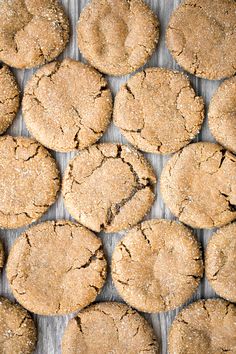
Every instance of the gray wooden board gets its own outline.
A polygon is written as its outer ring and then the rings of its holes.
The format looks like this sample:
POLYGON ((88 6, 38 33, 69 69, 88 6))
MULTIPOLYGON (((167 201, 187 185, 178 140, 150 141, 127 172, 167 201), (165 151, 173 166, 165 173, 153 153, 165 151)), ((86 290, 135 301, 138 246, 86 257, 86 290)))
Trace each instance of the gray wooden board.
MULTIPOLYGON (((61 353, 61 338, 68 320, 71 316, 52 317, 38 316, 34 315, 38 328, 38 342, 35 354, 56 354, 61 353)), ((172 58, 165 45, 165 30, 171 14, 181 1, 179 0, 147 0, 147 2, 153 10, 158 15, 161 25, 161 37, 156 52, 148 62, 146 66, 158 66, 181 70, 181 69, 172 58)), ((81 11, 88 1, 84 0, 63 0, 62 2, 70 19, 71 25, 71 34, 70 41, 66 49, 60 57, 60 59, 67 57, 82 60, 81 55, 77 46, 76 33, 76 25, 81 11)), ((148 315, 144 315, 154 328, 156 334, 160 343, 162 354, 168 353, 167 346, 167 338, 168 330, 175 316, 180 309, 164 313, 148 315)), ((191 75, 189 75, 191 81, 197 93, 203 96, 207 110, 210 98, 218 86, 220 82, 199 79, 191 75)), ((159 191, 159 182, 156 191, 156 200, 147 218, 162 218, 173 219, 173 217, 164 204, 159 191)), ((40 221, 62 218, 71 219, 70 215, 65 209, 61 195, 60 195, 57 201, 42 218, 40 221)), ((112 283, 110 275, 101 293, 96 300, 101 301, 113 301, 115 300, 122 301, 112 283)), ((109 263, 115 244, 122 238, 122 233, 118 234, 106 234, 101 233, 100 236, 103 240, 106 253, 109 263)), ((18 229, 16 230, 0 230, 0 236, 5 246, 7 255, 14 241, 24 229, 18 229)), ((200 298, 208 298, 216 295, 204 277, 195 295, 190 299, 189 303, 200 298)), ((18 116, 8 131, 8 133, 14 136, 20 135, 29 136, 20 111, 18 116)), ((145 154, 148 159, 151 163, 159 177, 164 164, 168 161, 169 156, 162 156, 151 154, 145 154)), ((111 124, 108 130, 100 141, 120 142, 125 143, 127 142, 121 135, 117 128, 111 124)), ((35 70, 14 70, 23 94, 25 84, 35 70)), ((66 154, 51 152, 58 162, 62 175, 68 162, 74 155, 74 153, 66 154)), ((4 269, 0 279, 0 294, 9 298, 14 299, 9 288, 4 269)), ((194 230, 204 249, 213 230, 194 230)), ((119 78, 109 77, 108 78, 114 96, 121 84, 127 80, 128 76, 119 78)), ((202 130, 196 140, 214 141, 207 126, 207 120, 205 120, 202 130)))

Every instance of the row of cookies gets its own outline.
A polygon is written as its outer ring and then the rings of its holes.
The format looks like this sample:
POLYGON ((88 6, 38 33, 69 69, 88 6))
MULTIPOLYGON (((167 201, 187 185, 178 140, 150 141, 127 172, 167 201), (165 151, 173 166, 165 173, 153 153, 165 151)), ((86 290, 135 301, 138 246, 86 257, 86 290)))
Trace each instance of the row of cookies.
MULTIPOLYGON (((73 312, 86 306, 93 302, 105 282, 107 265, 100 239, 87 229, 78 224, 63 220, 45 222, 32 227, 21 234, 12 247, 7 262, 7 275, 12 292, 19 303, 32 312, 45 315, 57 315, 73 312)), ((113 256, 111 271, 116 288, 127 303, 142 311, 151 312, 167 311, 183 304, 193 293, 198 285, 203 272, 201 252, 198 243, 190 230, 182 224, 172 221, 155 219, 145 222, 130 230, 116 246, 113 256)), ((158 347, 154 334, 142 318, 133 310, 125 305, 110 303, 101 303, 90 306, 79 313, 75 320, 71 320, 63 340, 63 353, 71 353, 72 348, 87 353, 86 348, 92 351, 99 346, 105 350, 107 345, 117 348, 124 342, 112 342, 117 330, 110 326, 109 317, 118 322, 115 327, 124 327, 128 337, 130 350, 146 348, 152 337, 150 352, 156 353, 158 347), (101 330, 101 324, 103 329, 100 340, 91 338, 93 331, 101 330), (111 342, 105 341, 110 329, 111 342), (140 326, 144 326, 146 331, 136 330, 140 326), (128 321, 123 323, 123 319, 128 315, 128 321), (138 335, 134 342, 130 340, 138 335)), ((236 308, 230 303, 220 300, 207 300, 194 303, 178 315, 172 326, 170 333, 170 353, 175 353, 178 347, 182 350, 188 343, 187 333, 204 325, 203 332, 206 331, 210 339, 214 331, 222 330, 221 323, 214 320, 214 315, 226 317, 224 324, 224 337, 217 335, 217 342, 212 346, 216 349, 223 348, 234 351, 233 329, 235 324, 236 308), (185 337, 180 340, 180 332, 184 331, 185 337)), ((205 265, 207 277, 217 292, 222 296, 232 301, 236 300, 234 262, 236 245, 235 240, 236 224, 234 223, 219 230, 212 237, 207 248, 205 265)), ((9 338, 20 336, 22 341, 16 340, 16 349, 25 353, 32 353, 36 340, 36 330, 30 315, 18 305, 14 305, 2 297, 0 304, 1 324, 5 333, 9 333, 9 338)), ((7 354, 12 343, 10 339, 3 342, 7 354)), ((202 346, 208 347, 209 343, 203 340, 202 346)), ((195 339, 197 344, 201 338, 200 334, 195 339)), ((3 252, 1 247, 1 265, 3 258, 3 252)))
MULTIPOLYGON (((156 48, 159 35, 159 22, 156 16, 143 0, 122 0, 118 2, 114 0, 107 1, 91 0, 81 13, 77 29, 78 44, 81 52, 88 61, 101 72, 111 75, 124 75, 132 72, 144 65, 156 48)), ((236 37, 234 29, 236 20, 235 9, 235 0, 214 0, 214 6, 210 0, 185 0, 173 13, 169 22, 166 34, 166 40, 167 46, 175 59, 186 71, 203 78, 212 79, 220 79, 234 75, 236 69, 235 56, 235 45, 236 37)), ((2 29, 0 33, 0 60, 11 66, 18 68, 29 68, 41 65, 56 58, 64 49, 69 39, 69 21, 62 8, 56 0, 30 0, 22 1, 18 0, 13 2, 3 1, 0 12, 0 21, 2 29)))
MULTIPOLYGON (((13 294, 20 304, 33 313, 44 315, 68 314, 84 307, 93 302, 105 283, 107 271, 107 264, 101 241, 89 230, 78 224, 64 220, 44 222, 32 227, 21 234, 12 247, 7 262, 7 277, 13 294)), ((130 230, 115 247, 112 259, 111 273, 115 285, 119 293, 128 304, 140 311, 154 313, 172 310, 184 304, 193 294, 198 286, 203 275, 203 264, 201 251, 199 245, 190 229, 179 223, 162 219, 153 219, 142 223, 130 230)), ((228 300, 236 303, 235 278, 235 241, 236 223, 232 223, 218 230, 212 237, 207 247, 205 258, 205 267, 207 279, 218 294, 228 300)), ((1 261, 4 254, 1 249, 1 261)))
MULTIPOLYGON (((22 110, 26 125, 31 134, 46 147, 58 151, 64 152, 83 149, 96 142, 106 130, 111 120, 112 112, 112 96, 105 79, 91 67, 68 58, 61 62, 54 62, 44 66, 36 72, 27 84, 24 93, 22 110)), ((181 73, 163 68, 149 68, 137 74, 127 81, 120 89, 115 99, 113 115, 114 123, 131 144, 146 152, 166 154, 176 152, 186 145, 199 133, 204 117, 204 104, 202 98, 196 95, 187 77, 181 73)), ((236 152, 236 129, 233 117, 236 104, 236 76, 223 82, 212 98, 209 110, 209 126, 216 140, 231 151, 236 152)), ((0 85, 3 89, 0 94, 0 128, 1 134, 7 129, 13 120, 19 107, 19 93, 15 80, 7 67, 3 66, 0 70, 0 85)))
MULTIPOLYGON (((151 166, 141 153, 129 146, 109 143, 97 144, 83 150, 69 162, 63 178, 62 191, 65 206, 73 217, 84 226, 96 232, 118 232, 136 225, 149 211, 155 199, 154 189, 156 184, 156 176, 151 166)), ((199 142, 187 146, 172 156, 163 169, 160 180, 161 192, 165 203, 179 220, 192 227, 199 228, 209 228, 223 226, 236 219, 235 197, 236 185, 235 177, 236 173, 236 157, 218 144, 206 142, 199 142)), ((55 201, 60 188, 60 177, 55 161, 47 150, 41 144, 29 138, 21 137, 13 137, 7 135, 0 137, 0 189, 1 193, 0 210, 0 226, 4 228, 15 228, 27 225, 39 219, 55 201)))
MULTIPOLYGON (((159 344, 152 329, 146 320, 133 309, 124 304, 113 302, 102 302, 92 305, 83 310, 69 322, 62 340, 62 354, 74 354, 79 353, 90 354, 102 352, 108 353, 115 349, 118 353, 125 353, 148 352, 154 354, 159 353, 159 344)), ((181 311, 175 319, 170 329, 168 341, 170 354, 180 354, 184 352, 197 353, 217 353, 230 352, 235 353, 235 323, 236 309, 235 305, 220 299, 209 299, 195 302, 181 311)), ((28 312, 19 305, 11 303, 8 299, 0 297, 0 330, 6 334, 1 348, 5 354, 16 353, 30 354, 34 351, 37 340, 37 331, 34 323, 28 312)))

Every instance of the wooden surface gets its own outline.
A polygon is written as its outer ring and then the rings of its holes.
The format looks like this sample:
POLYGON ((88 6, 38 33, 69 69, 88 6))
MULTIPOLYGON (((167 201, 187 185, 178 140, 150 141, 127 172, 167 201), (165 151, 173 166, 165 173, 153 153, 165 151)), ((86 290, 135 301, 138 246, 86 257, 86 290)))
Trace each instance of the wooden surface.
MULTIPOLYGON (((36 322, 38 327, 38 343, 36 351, 37 354, 56 354, 61 353, 60 345, 63 332, 70 316, 64 317, 52 317, 34 316, 36 322)), ((175 0, 147 0, 147 2, 153 10, 158 15, 161 25, 161 39, 155 53, 146 66, 161 66, 181 70, 170 55, 165 45, 165 30, 170 16, 173 11, 181 1, 175 0)), ((69 44, 60 58, 69 57, 80 60, 81 56, 77 47, 76 36, 76 24, 78 20, 80 12, 87 2, 86 0, 63 0, 62 2, 70 19, 71 25, 71 38, 69 44)), ((167 346, 167 335, 169 327, 179 309, 177 310, 159 314, 148 315, 143 314, 153 326, 160 343, 162 354, 168 353, 167 346)), ((191 82, 198 94, 203 96, 207 108, 211 97, 213 93, 218 86, 219 82, 198 79, 190 75, 191 82)), ((156 192, 156 200, 147 218, 173 218, 164 205, 159 190, 159 183, 156 192)), ((57 201, 44 216, 40 221, 62 218, 70 219, 70 216, 64 207, 61 195, 57 201)), ((101 233, 101 235, 109 262, 116 242, 122 237, 122 234, 111 234, 105 235, 101 233)), ((7 254, 11 246, 14 241, 23 230, 22 228, 17 230, 0 230, 0 236, 5 246, 7 254)), ((109 274, 108 279, 102 293, 98 296, 98 300, 121 300, 118 295, 113 285, 109 274)), ((8 133, 15 136, 20 135, 28 136, 29 134, 26 128, 20 111, 8 133)), ((199 298, 206 298, 215 296, 213 291, 205 279, 203 279, 200 286, 194 296, 189 302, 199 298)), ((168 158, 152 154, 145 154, 155 169, 158 176, 160 176, 161 171, 168 158)), ((115 142, 126 142, 126 141, 112 123, 107 132, 101 140, 115 142)), ((22 92, 27 81, 35 70, 16 70, 15 72, 22 92)), ((52 152, 53 156, 57 159, 62 175, 69 160, 75 154, 71 153, 65 154, 52 152)), ((0 294, 13 299, 8 285, 4 271, 1 277, 0 288, 0 294)), ((208 230, 204 231, 195 230, 195 232, 204 249, 212 232, 208 230)), ((120 78, 108 78, 114 95, 115 95, 121 83, 127 80, 128 77, 120 78)), ((205 120, 204 127, 196 140, 207 140, 213 141, 205 120)))

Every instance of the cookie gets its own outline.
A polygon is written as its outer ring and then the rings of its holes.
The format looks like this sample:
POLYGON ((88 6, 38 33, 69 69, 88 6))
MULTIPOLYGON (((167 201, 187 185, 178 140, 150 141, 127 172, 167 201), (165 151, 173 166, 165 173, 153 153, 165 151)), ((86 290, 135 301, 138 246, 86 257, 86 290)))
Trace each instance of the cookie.
POLYGON ((218 142, 226 148, 236 153, 236 76, 223 82, 217 90, 210 102, 208 117, 209 127, 213 135, 218 142))
POLYGON ((198 353, 211 354, 222 353, 227 352, 232 354, 236 352, 236 306, 226 301, 219 299, 210 299, 195 302, 180 312, 175 319, 171 327, 168 338, 170 354, 194 354, 198 353))
POLYGON ((191 297, 199 284, 201 278, 203 274, 203 267, 200 249, 197 241, 191 231, 183 225, 173 221, 161 220, 152 220, 146 221, 132 229, 117 245, 114 252, 112 260, 112 277, 117 290, 124 300, 132 306, 143 312, 158 312, 171 310, 181 305, 191 297))
POLYGON ((206 277, 217 294, 226 299, 233 302, 236 302, 236 234, 236 223, 232 223, 220 229, 215 233, 214 233, 207 246, 205 258, 206 277))
POLYGON ((156 183, 156 178, 153 170, 146 159, 139 152, 125 145, 106 143, 94 145, 83 151, 77 156, 71 160, 65 172, 63 180, 62 191, 66 208, 75 219, 85 226, 94 231, 116 232, 130 227, 138 223, 150 209, 155 197, 153 192, 153 188, 156 183))
POLYGON ((55 161, 44 147, 34 140, 24 137, 2 136, 0 140, 0 228, 18 228, 29 224, 40 218, 56 200, 57 195, 60 185, 59 173, 55 161))
POLYGON ((166 35, 166 40, 167 46, 177 63, 189 72, 199 77, 212 80, 217 80, 234 75, 236 71, 236 33, 235 29, 236 17, 236 2, 233 0, 184 0, 181 4, 174 12, 169 22, 166 35))
POLYGON ((30 311, 42 315, 59 315, 71 313, 90 304, 96 297, 104 283, 106 276, 106 262, 102 247, 102 241, 91 232, 80 225, 63 220, 45 222, 32 227, 22 234, 15 242, 10 252, 7 263, 7 277, 13 294, 19 303, 30 311))
POLYGON ((4 264, 4 262, 5 258, 3 245, 1 241, 0 242, 0 270, 3 268, 4 264))
POLYGON ((207 142, 199 142, 188 146, 173 156, 164 167, 161 177, 161 191, 164 201, 170 209, 173 214, 178 217, 180 221, 194 228, 210 228, 223 226, 236 219, 236 157, 219 145, 207 142))
POLYGON ((0 297, 0 349, 1 353, 6 354, 29 354, 33 353, 36 345, 37 337, 37 333, 35 325, 33 320, 27 311, 17 304, 12 303, 7 298, 0 297))
POLYGON ((164 154, 174 152, 179 150, 190 142, 199 131, 204 117, 204 106, 203 99, 196 95, 187 77, 181 73, 163 68, 149 68, 132 77, 122 86, 115 99, 114 114, 114 122, 120 129, 122 134, 134 145, 141 150, 152 153, 160 153, 164 154))
POLYGON ((159 23, 157 18, 144 1, 140 0, 91 0, 81 13, 77 28, 78 40, 78 46, 85 58, 96 68, 100 71, 107 74, 116 76, 128 74, 134 71, 146 63, 154 51, 159 37, 159 23))
POLYGON ((77 149, 82 149, 96 142, 101 136, 110 122, 112 110, 112 97, 106 81, 101 74, 92 68, 80 62, 68 58, 61 62, 54 62, 46 65, 39 69, 33 76, 28 83, 25 90, 23 101, 23 114, 28 129, 35 138, 44 145, 51 149, 63 152, 67 152, 77 149))
POLYGON ((57 0, 16 0, 12 1, 6 0, 2 0, 0 10, 0 21, 1 25, 0 36, 0 60, 13 67, 21 69, 26 68, 31 68, 43 64, 56 58, 64 49, 69 39, 69 21, 65 14, 63 9, 57 0))
POLYGON ((134 310, 124 304, 113 302, 105 302, 95 304, 83 310, 73 319, 71 319, 65 332, 62 343, 62 354, 72 354, 117 353, 125 353, 130 354, 147 352, 153 354, 158 354, 158 344, 153 331, 146 320, 134 310))
POLYGON ((3 65, 2 66, 0 62, 0 134, 4 133, 10 125, 15 117, 17 113, 19 106, 19 89, 17 85, 16 81, 13 75, 7 66, 3 65))

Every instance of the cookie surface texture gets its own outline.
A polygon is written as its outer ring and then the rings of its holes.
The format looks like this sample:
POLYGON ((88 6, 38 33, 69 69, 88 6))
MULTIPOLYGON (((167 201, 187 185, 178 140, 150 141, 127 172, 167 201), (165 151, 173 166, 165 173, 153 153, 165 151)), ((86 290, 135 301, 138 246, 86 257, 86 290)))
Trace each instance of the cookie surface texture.
POLYGON ((130 354, 147 352, 153 354, 158 354, 158 344, 152 329, 146 320, 134 310, 124 304, 113 302, 96 303, 80 312, 75 318, 70 321, 63 338, 62 345, 62 354, 75 354, 79 353, 84 354, 102 353, 106 354, 111 353, 125 353, 130 354))
POLYGON ((211 354, 228 352, 229 353, 235 353, 236 349, 236 306, 226 301, 219 299, 211 299, 194 302, 184 309, 177 315, 170 329, 168 341, 169 343, 168 349, 170 354, 191 354, 202 353, 211 354))
POLYGON ((188 144, 200 130, 204 115, 204 106, 203 99, 196 95, 187 77, 181 73, 167 69, 157 68, 149 68, 132 77, 121 88, 116 96, 114 108, 114 122, 124 136, 135 146, 139 149, 148 152, 165 154, 178 151, 184 146, 188 144))
POLYGON ((167 46, 177 63, 187 71, 199 77, 212 80, 217 80, 232 76, 236 73, 236 33, 235 29, 236 17, 236 2, 233 0, 185 0, 180 5, 172 14, 168 27, 166 35, 166 40, 167 46))
POLYGON ((92 0, 84 9, 81 13, 77 28, 78 36, 78 46, 84 56, 90 63, 93 66, 103 73, 116 76, 128 74, 134 71, 145 64, 154 51, 159 37, 159 23, 155 15, 143 0, 92 0))
POLYGON ((108 143, 95 145, 81 152, 80 154, 70 161, 64 175, 62 189, 65 205, 72 216, 83 225, 94 231, 116 232, 131 227, 140 221, 150 209, 155 197, 153 192, 153 188, 156 183, 156 178, 153 169, 145 158, 140 153, 128 146, 108 143))
POLYGON ((117 245, 113 254, 112 263, 112 278, 117 289, 122 298, 130 305, 141 311, 148 312, 159 312, 173 309, 181 305, 190 298, 198 286, 203 273, 203 267, 200 249, 197 241, 191 231, 184 225, 166 220, 158 220, 156 219, 143 222, 128 232, 122 240, 117 245))
POLYGON ((212 134, 219 143, 226 148, 230 150, 234 153, 236 153, 236 76, 223 82, 217 90, 212 99, 210 103, 209 111, 208 116, 209 127, 212 134))
POLYGON ((0 242, 0 270, 3 268, 4 264, 5 257, 4 248, 2 242, 0 242))
POLYGON ((34 140, 24 137, 4 136, 0 138, 0 191, 1 195, 0 202, 0 227, 5 228, 16 228, 30 224, 40 218, 56 200, 57 195, 60 185, 60 181, 59 172, 57 168, 56 163, 47 150, 40 144, 34 140))
POLYGON ((82 149, 94 143, 100 138, 110 122, 112 110, 112 97, 106 81, 101 74, 91 67, 77 61, 68 58, 61 62, 55 62, 45 65, 36 72, 29 81, 26 87, 23 100, 23 115, 28 129, 34 137, 44 145, 51 149, 63 152, 66 152, 78 149, 82 149))
POLYGON ((7 267, 7 277, 13 293, 18 302, 32 312, 43 315, 58 315, 70 313, 82 308, 94 301, 104 283, 106 276, 106 262, 103 251, 101 240, 88 230, 78 224, 63 220, 45 222, 32 227, 22 234, 15 242, 8 258, 7 267))
POLYGON ((12 303, 7 298, 0 297, 0 343, 1 353, 8 354, 23 354, 30 354, 34 351, 37 339, 37 333, 35 325, 33 320, 27 311, 17 304, 12 303))
POLYGON ((207 142, 191 144, 173 156, 167 163, 162 171, 161 180, 161 191, 164 201, 170 209, 173 214, 178 217, 180 221, 195 228, 210 228, 222 226, 232 221, 236 218, 236 157, 219 145, 207 142))
POLYGON ((60 3, 56 0, 2 0, 0 10, 0 21, 1 25, 0 34, 0 60, 13 67, 21 69, 26 68, 31 68, 53 60, 63 51, 69 39, 69 22, 60 3))
POLYGON ((16 81, 13 75, 9 69, 6 65, 1 66, 0 63, 0 134, 4 133, 8 127, 9 127, 16 115, 19 107, 19 89, 17 85, 16 81))
POLYGON ((205 262, 206 276, 211 285, 218 295, 232 302, 236 302, 236 235, 236 223, 232 223, 218 230, 211 238, 207 246, 205 257, 205 262))

